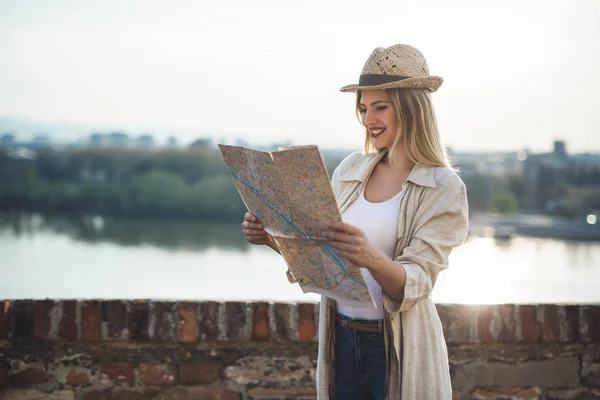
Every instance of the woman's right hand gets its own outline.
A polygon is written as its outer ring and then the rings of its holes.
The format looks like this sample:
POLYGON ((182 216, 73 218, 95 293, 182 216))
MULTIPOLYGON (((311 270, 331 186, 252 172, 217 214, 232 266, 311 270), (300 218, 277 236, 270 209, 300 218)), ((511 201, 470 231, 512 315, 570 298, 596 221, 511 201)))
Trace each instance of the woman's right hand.
POLYGON ((247 241, 252 244, 257 245, 266 245, 275 249, 276 247, 274 240, 271 235, 264 230, 264 227, 258 218, 254 215, 248 212, 244 215, 244 220, 242 224, 242 231, 247 241))

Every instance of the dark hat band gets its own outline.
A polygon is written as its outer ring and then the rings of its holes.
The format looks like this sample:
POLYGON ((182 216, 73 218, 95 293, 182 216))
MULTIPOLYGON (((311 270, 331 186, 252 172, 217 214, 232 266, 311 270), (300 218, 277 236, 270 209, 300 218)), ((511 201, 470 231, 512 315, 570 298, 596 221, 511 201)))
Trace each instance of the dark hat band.
POLYGON ((359 86, 375 86, 393 82, 397 82, 403 80, 411 78, 410 76, 381 75, 379 74, 366 74, 360 75, 359 82, 359 86))

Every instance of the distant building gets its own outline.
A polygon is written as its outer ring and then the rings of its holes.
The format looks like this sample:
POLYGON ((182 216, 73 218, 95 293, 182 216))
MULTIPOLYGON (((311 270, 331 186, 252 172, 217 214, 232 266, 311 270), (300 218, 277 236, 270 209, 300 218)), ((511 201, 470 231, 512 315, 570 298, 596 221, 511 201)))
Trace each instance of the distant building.
POLYGON ((208 148, 212 147, 213 138, 200 138, 195 140, 189 145, 190 150, 191 149, 204 148, 208 148))
POLYGON ((564 141, 554 141, 554 147, 553 156, 558 159, 566 159, 567 157, 566 142, 564 141))
POLYGON ((91 133, 89 143, 90 147, 96 148, 103 147, 105 143, 105 135, 100 133, 91 133))
POLYGON ((145 134, 140 136, 137 138, 137 146, 138 148, 149 149, 153 148, 155 144, 154 142, 154 138, 150 135, 149 134, 145 134))
POLYGON ((167 147, 171 149, 174 149, 179 147, 178 141, 176 137, 170 136, 167 140, 167 147))
POLYGON ((32 147, 36 149, 40 149, 49 147, 50 143, 50 140, 48 136, 43 134, 41 135, 37 135, 33 138, 32 143, 32 147))
POLYGON ((16 142, 15 135, 11 133, 5 133, 7 134, 3 134, 0 138, 0 146, 2 147, 11 148, 15 146, 16 142))
POLYGON ((128 135, 124 133, 120 132, 116 132, 109 134, 107 137, 107 146, 111 147, 122 148, 129 147, 130 143, 130 139, 128 135))
POLYGON ((514 152, 474 153, 462 153, 453 151, 450 155, 452 165, 463 170, 463 176, 472 175, 504 176, 519 175, 522 173, 522 162, 518 153, 514 152))

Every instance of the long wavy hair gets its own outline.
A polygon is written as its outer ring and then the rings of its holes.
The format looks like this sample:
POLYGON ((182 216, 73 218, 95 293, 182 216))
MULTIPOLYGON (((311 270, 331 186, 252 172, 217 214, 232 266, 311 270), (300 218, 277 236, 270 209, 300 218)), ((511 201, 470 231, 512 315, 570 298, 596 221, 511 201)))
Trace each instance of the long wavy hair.
MULTIPOLYGON (((397 118, 399 131, 392 145, 388 150, 389 162, 393 164, 397 148, 402 143, 409 159, 416 164, 425 167, 444 167, 451 168, 451 164, 438 131, 437 122, 430 94, 426 89, 406 88, 384 89, 389 95, 397 118)), ((369 132, 365 127, 365 138, 364 151, 369 154, 380 151, 372 146, 369 132)), ((356 108, 357 118, 361 121, 360 103, 361 99, 361 91, 358 91, 356 97, 356 108)))

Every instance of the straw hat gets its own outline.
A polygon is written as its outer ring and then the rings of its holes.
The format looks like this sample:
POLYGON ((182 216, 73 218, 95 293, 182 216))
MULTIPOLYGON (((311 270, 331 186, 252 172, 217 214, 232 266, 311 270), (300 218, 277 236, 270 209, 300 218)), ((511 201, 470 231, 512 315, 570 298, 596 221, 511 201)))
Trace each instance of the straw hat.
POLYGON ((428 89, 432 92, 435 92, 443 82, 443 78, 436 76, 430 76, 426 60, 421 52, 417 49, 411 46, 402 44, 398 44, 387 48, 380 47, 376 48, 366 62, 361 73, 358 84, 345 86, 340 89, 343 92, 356 92, 357 90, 368 89, 411 88, 419 88, 428 89))

